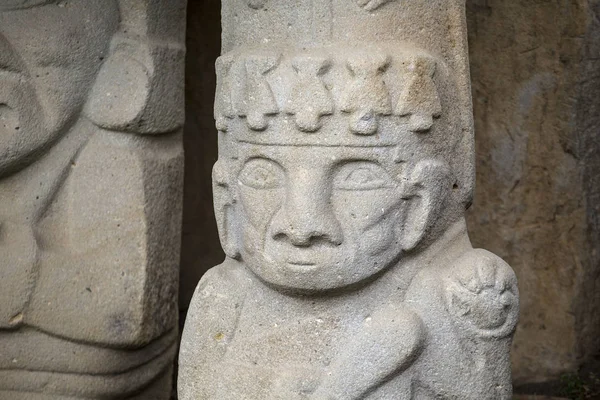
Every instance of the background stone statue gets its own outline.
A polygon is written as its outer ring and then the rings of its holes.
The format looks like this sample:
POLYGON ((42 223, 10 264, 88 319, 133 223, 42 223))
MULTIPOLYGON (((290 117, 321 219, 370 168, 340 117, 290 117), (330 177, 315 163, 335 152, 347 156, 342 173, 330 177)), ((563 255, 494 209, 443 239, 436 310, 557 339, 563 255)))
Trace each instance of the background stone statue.
POLYGON ((0 398, 9 400, 24 399, 110 398, 169 399, 171 366, 177 340, 177 277, 178 273, 182 177, 181 127, 183 122, 183 76, 185 0, 75 0, 66 2, 49 0, 10 0, 0 3, 0 398))
POLYGON ((219 159, 213 170, 215 212, 227 260, 205 274, 197 289, 188 314, 180 354, 179 399, 204 399, 510 399, 512 394, 509 357, 510 342, 518 317, 518 291, 513 270, 494 254, 471 247, 463 216, 471 201, 474 181, 472 116, 463 0, 356 2, 344 0, 283 2, 223 1, 223 55, 217 63, 219 77, 215 114, 219 136, 219 159))

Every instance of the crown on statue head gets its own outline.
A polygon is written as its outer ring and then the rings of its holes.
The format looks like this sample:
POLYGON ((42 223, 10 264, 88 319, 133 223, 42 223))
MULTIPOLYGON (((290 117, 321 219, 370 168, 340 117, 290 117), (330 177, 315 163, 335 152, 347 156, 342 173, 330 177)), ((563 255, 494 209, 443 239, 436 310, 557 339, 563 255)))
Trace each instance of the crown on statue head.
POLYGON ((270 136, 282 134, 281 128, 293 125, 295 134, 315 136, 331 131, 327 125, 334 125, 339 132, 342 119, 347 132, 360 136, 377 136, 384 121, 391 120, 403 126, 405 130, 416 133, 426 133, 431 131, 442 115, 443 103, 438 88, 449 84, 447 68, 442 61, 422 50, 392 44, 375 46, 330 46, 317 48, 284 50, 262 48, 248 51, 227 53, 218 60, 219 81, 215 107, 215 115, 218 131, 228 132, 231 126, 239 126, 242 121, 246 125, 245 129, 236 129, 236 134, 270 136))

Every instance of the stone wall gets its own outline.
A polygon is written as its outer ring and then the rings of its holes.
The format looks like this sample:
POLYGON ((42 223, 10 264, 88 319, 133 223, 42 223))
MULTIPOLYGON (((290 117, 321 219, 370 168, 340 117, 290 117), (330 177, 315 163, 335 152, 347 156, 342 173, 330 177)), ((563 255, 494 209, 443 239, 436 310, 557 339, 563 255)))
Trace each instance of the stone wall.
POLYGON ((520 284, 522 312, 513 348, 514 377, 516 385, 555 378, 566 371, 575 370, 598 350, 600 342, 599 296, 600 276, 597 249, 599 227, 598 222, 598 111, 598 5, 585 0, 532 1, 476 0, 469 2, 471 68, 477 139, 477 193, 469 217, 469 228, 475 245, 487 248, 501 256, 515 268, 520 284))
MULTIPOLYGON (((474 244, 499 254, 516 269, 521 289, 522 315, 513 350, 514 375, 516 385, 554 379, 566 371, 574 370, 598 352, 600 338, 600 254, 593 244, 600 242, 600 222, 597 210, 600 200, 600 182, 596 172, 600 163, 600 142, 597 138, 600 115, 597 95, 600 91, 599 1, 585 0, 532 1, 528 0, 468 0, 468 10, 477 148, 477 191, 474 205, 469 214, 469 227, 474 244)), ((220 51, 219 0, 190 2, 188 25, 186 160, 186 184, 182 257, 181 308, 185 310, 197 281, 206 269, 221 262, 224 256, 219 244, 213 215, 210 177, 212 165, 216 159, 216 138, 212 110, 215 83, 214 62, 220 51)))

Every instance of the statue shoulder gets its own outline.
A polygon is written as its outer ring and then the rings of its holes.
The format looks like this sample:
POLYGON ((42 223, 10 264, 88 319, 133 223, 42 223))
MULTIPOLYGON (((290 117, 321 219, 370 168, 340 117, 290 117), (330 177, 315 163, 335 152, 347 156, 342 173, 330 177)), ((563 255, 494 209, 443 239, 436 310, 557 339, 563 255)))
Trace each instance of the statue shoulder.
POLYGON ((237 328, 238 320, 243 307, 244 300, 253 281, 252 277, 243 264, 227 258, 224 263, 209 270, 203 277, 197 287, 188 311, 181 342, 179 358, 179 395, 181 399, 216 398, 214 382, 218 381, 221 370, 219 366, 222 361, 237 328))
POLYGON ((189 307, 187 325, 194 318, 202 319, 204 323, 213 318, 221 320, 227 315, 233 316, 240 309, 246 295, 247 290, 252 283, 252 278, 249 273, 241 263, 227 258, 223 263, 207 271, 199 282, 189 307))
POLYGON ((211 358, 211 354, 216 358, 226 346, 228 337, 233 335, 248 289, 253 279, 243 265, 236 261, 227 259, 224 263, 209 270, 202 278, 196 289, 188 310, 182 341, 182 357, 189 353, 192 358, 198 359, 190 353, 196 354, 201 358, 211 358))
MULTIPOLYGON (((243 293, 244 289, 249 287, 252 283, 253 279, 242 263, 231 259, 227 258, 223 263, 208 270, 201 279, 195 291, 192 303, 203 298, 212 298, 215 300, 223 296, 230 297, 238 297, 243 293)), ((193 305, 189 306, 191 310, 193 305)))

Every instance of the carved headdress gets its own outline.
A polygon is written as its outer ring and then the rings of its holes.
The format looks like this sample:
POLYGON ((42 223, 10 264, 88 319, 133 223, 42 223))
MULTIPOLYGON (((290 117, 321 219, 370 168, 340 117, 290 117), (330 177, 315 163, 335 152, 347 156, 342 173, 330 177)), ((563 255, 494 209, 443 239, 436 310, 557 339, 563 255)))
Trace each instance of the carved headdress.
POLYGON ((217 62, 218 77, 215 116, 221 137, 220 155, 227 156, 228 143, 239 142, 262 144, 332 146, 397 147, 398 162, 410 162, 412 157, 442 157, 450 166, 457 183, 455 196, 465 206, 470 202, 474 180, 472 111, 463 0, 301 0, 292 2, 273 0, 228 0, 223 2, 223 55, 217 62), (235 6, 238 1, 247 1, 248 7, 235 6))

